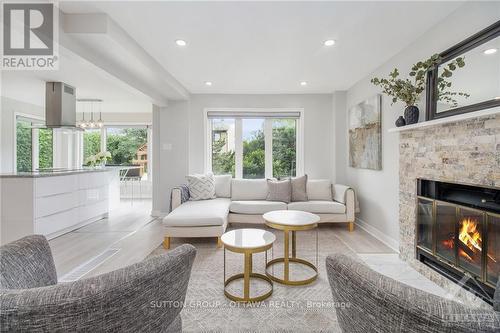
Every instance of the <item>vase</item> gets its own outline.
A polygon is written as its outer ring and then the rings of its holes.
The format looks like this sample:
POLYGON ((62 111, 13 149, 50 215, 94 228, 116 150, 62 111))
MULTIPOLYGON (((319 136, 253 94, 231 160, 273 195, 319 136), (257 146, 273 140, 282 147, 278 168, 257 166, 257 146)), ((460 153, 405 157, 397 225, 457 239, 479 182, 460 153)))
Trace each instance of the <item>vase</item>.
POLYGON ((406 125, 408 125, 418 123, 419 117, 419 110, 417 106, 411 105, 409 106, 407 106, 404 112, 404 118, 406 125))
POLYGON ((400 117, 396 120, 395 124, 397 127, 401 127, 406 125, 406 122, 404 118, 402 117, 404 116, 398 116, 400 117))

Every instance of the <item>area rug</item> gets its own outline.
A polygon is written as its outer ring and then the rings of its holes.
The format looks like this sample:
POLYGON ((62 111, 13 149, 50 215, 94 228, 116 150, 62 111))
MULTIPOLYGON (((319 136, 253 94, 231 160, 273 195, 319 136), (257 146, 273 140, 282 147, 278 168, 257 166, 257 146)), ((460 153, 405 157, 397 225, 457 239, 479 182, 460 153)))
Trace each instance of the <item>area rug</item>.
MULTIPOLYGON (((185 307, 182 312, 183 332, 340 332, 335 313, 335 308, 343 305, 333 303, 325 269, 326 256, 333 253, 341 253, 356 256, 335 234, 336 228, 321 227, 316 230, 297 232, 297 256, 315 263, 316 259, 316 235, 318 235, 318 246, 319 250, 318 263, 319 275, 316 281, 306 286, 285 286, 274 282, 273 295, 264 301, 246 304, 233 302, 226 298, 223 291, 224 257, 224 250, 216 248, 216 239, 173 239, 171 246, 175 247, 183 243, 190 243, 198 249, 192 272, 187 294, 185 307)), ((243 255, 226 251, 226 276, 243 272, 243 255)), ((268 257, 283 257, 283 233, 266 228, 277 236, 272 252, 268 251, 268 257)), ((253 256, 253 271, 264 273, 265 255, 261 253, 253 256)), ((268 287, 264 284, 252 283, 251 290, 259 292, 268 287)), ((301 274, 305 276, 311 273, 295 267, 296 277, 301 274)), ((242 291, 237 282, 229 289, 234 292, 242 291)), ((166 252, 160 246, 150 254, 154 255, 166 252)), ((280 274, 278 266, 274 274, 280 274)))

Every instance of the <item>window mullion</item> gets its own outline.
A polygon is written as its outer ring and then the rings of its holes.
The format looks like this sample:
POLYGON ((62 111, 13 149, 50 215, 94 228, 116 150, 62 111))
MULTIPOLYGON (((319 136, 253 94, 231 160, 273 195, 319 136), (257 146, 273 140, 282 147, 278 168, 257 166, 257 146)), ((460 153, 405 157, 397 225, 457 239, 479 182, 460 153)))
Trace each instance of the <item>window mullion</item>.
POLYGON ((273 158, 272 145, 273 147, 272 138, 273 140, 272 135, 273 135, 272 131, 273 119, 269 118, 265 119, 264 126, 265 151, 265 177, 268 178, 272 178, 273 176, 273 158))
POLYGON ((39 129, 33 127, 32 132, 32 170, 35 171, 39 168, 39 129))
POLYGON ((242 119, 240 118, 236 118, 235 121, 235 178, 239 178, 239 179, 243 178, 243 146, 242 137, 243 133, 242 128, 242 119))

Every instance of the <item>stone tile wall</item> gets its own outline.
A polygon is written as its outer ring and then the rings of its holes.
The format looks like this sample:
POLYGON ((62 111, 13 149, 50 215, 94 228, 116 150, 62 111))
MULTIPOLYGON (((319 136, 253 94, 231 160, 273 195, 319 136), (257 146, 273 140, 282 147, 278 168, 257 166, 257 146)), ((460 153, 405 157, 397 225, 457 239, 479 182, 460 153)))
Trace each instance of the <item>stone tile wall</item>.
MULTIPOLYGON (((500 114, 490 116, 401 132, 400 137, 399 177, 400 181, 399 195, 400 199, 400 257, 432 280, 449 290, 455 289, 456 285, 419 262, 415 258, 416 192, 416 178, 423 178, 444 181, 457 182, 500 187, 500 114)), ((455 290, 460 298, 470 299, 470 294, 455 290)))

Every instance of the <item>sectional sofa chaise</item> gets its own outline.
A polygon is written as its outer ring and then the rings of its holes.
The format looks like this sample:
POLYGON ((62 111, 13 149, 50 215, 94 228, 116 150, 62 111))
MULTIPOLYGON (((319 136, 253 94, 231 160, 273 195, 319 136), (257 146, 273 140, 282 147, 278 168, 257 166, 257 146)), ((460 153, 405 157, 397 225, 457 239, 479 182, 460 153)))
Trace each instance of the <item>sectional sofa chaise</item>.
POLYGON ((173 188, 171 195, 171 212, 162 220, 165 227, 165 236, 163 244, 165 248, 170 248, 170 239, 174 237, 217 237, 219 246, 221 246, 220 237, 225 231, 228 223, 249 223, 264 224, 262 214, 276 210, 297 210, 310 212, 316 214, 321 218, 320 223, 347 223, 351 232, 354 228, 354 224, 356 205, 355 191, 347 185, 332 184, 330 180, 321 179, 315 180, 308 180, 306 185, 308 201, 293 202, 287 203, 267 200, 268 188, 266 179, 233 179, 229 176, 215 176, 215 185, 216 199, 193 201, 182 199, 181 188, 173 188))

